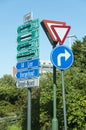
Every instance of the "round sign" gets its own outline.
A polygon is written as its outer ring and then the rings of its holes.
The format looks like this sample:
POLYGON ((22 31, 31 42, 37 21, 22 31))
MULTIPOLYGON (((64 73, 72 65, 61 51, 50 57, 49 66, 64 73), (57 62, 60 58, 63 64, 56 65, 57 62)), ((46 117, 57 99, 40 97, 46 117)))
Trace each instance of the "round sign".
POLYGON ((63 46, 58 46, 53 49, 51 53, 50 60, 51 58, 51 61, 55 67, 61 70, 63 70, 67 69, 73 64, 74 58, 72 51, 73 50, 71 50, 65 46, 61 45, 63 46))

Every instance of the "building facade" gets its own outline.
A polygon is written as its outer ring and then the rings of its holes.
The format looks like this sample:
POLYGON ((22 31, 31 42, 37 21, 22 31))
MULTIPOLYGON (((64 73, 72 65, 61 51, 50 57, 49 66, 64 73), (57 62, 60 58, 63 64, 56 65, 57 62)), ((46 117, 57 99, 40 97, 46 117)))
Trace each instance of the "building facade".
POLYGON ((46 60, 41 60, 40 63, 40 73, 53 72, 53 66, 51 62, 52 61, 46 60))

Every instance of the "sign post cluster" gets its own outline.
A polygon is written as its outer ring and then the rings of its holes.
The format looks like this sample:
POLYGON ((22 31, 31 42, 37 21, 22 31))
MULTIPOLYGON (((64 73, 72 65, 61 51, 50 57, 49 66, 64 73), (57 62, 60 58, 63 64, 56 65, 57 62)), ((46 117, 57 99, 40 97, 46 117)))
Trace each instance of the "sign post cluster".
POLYGON ((56 68, 60 70, 61 70, 62 74, 62 91, 63 101, 63 105, 64 121, 64 126, 65 130, 67 130, 67 126, 66 111, 65 95, 64 80, 64 70, 69 68, 72 65, 74 58, 72 51, 67 47, 65 46, 63 46, 63 44, 69 32, 71 27, 66 25, 66 23, 64 22, 55 21, 47 20, 43 20, 41 23, 42 26, 50 42, 53 47, 53 50, 52 50, 50 58, 51 58, 51 62, 53 63, 53 92, 54 90, 53 99, 53 113, 52 126, 52 130, 58 130, 58 119, 56 117, 56 68), (58 42, 59 44, 57 47, 58 42))
POLYGON ((16 78, 16 84, 17 88, 26 88, 24 87, 28 88, 28 105, 27 109, 28 107, 27 114, 27 130, 31 130, 31 88, 34 87, 39 86, 39 63, 40 65, 39 56, 39 19, 32 20, 32 17, 30 12, 29 14, 25 15, 24 18, 24 24, 18 27, 17 31, 18 35, 17 40, 17 57, 16 55, 17 60, 16 69, 17 69, 16 78))
POLYGON ((17 78, 16 85, 18 87, 27 87, 26 86, 28 87, 26 88, 31 87, 31 86, 34 87, 36 86, 34 85, 38 86, 39 85, 35 83, 38 83, 37 80, 39 76, 39 20, 37 19, 35 20, 33 20, 26 23, 18 27, 17 32, 18 32, 17 43, 18 43, 17 48, 17 61, 18 61, 16 66, 17 70, 16 77, 17 78), (29 87, 29 83, 31 84, 31 80, 33 83, 34 84, 30 86, 29 87), (25 82, 25 86, 23 86, 24 82, 25 82), (19 85, 22 84, 23 84, 21 86, 19 85), (26 81, 27 79, 27 83, 26 81))

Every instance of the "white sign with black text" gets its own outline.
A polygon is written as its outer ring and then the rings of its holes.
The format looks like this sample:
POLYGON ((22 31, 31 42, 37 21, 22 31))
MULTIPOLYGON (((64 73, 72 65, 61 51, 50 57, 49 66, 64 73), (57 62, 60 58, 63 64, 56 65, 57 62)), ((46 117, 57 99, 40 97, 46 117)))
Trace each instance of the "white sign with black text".
POLYGON ((16 82, 16 87, 19 88, 29 88, 39 86, 39 78, 30 78, 32 79, 28 79, 18 80, 16 82))

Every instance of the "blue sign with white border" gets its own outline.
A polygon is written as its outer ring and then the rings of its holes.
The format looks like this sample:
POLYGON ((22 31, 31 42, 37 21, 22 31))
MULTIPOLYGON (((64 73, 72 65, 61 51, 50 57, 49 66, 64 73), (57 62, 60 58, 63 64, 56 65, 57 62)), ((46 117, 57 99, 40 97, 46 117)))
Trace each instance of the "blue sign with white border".
POLYGON ((40 62, 39 64, 39 58, 35 59, 34 59, 21 62, 18 62, 16 66, 17 70, 22 69, 26 69, 26 68, 30 69, 34 67, 39 67, 40 62))
POLYGON ((72 51, 73 50, 71 50, 65 46, 61 45, 63 46, 58 46, 56 47, 52 50, 50 58, 51 58, 51 61, 55 67, 61 70, 63 70, 67 69, 73 64, 74 58, 72 51))
POLYGON ((20 71, 16 73, 16 78, 19 79, 24 79, 38 77, 39 75, 39 68, 32 68, 34 69, 20 71))

